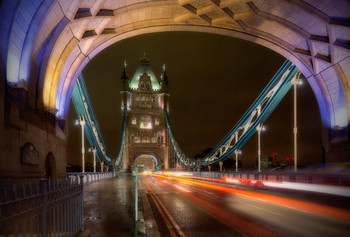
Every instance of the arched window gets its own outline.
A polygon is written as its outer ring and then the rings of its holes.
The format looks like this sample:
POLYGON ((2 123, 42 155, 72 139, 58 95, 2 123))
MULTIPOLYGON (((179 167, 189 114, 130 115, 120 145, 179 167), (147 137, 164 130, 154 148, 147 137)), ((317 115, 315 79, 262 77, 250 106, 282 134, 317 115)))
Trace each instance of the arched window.
POLYGON ((136 117, 133 117, 132 120, 132 125, 136 125, 137 121, 136 117))
POLYGON ((151 79, 150 76, 148 76, 145 72, 144 74, 140 76, 139 85, 139 91, 151 91, 152 89, 151 79))

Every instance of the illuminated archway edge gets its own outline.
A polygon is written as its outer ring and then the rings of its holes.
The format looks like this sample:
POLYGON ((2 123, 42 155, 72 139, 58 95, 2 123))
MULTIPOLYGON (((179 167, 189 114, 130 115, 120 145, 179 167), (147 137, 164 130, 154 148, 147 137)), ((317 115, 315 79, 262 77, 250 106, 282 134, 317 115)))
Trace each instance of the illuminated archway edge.
MULTIPOLYGON (((68 73, 71 77, 65 78, 65 82, 60 84, 64 84, 69 83, 69 86, 62 89, 60 95, 56 92, 60 89, 58 88, 54 91, 50 91, 50 94, 54 93, 55 94, 57 109, 57 116, 67 118, 72 91, 77 78, 89 61, 100 52, 111 45, 125 39, 140 35, 151 33, 168 32, 182 31, 183 32, 198 32, 222 35, 245 40, 258 44, 272 50, 286 58, 296 65, 306 78, 314 91, 319 107, 323 123, 327 124, 330 128, 332 123, 334 126, 335 114, 327 88, 322 79, 312 75, 312 71, 292 52, 287 49, 268 40, 250 34, 246 34, 242 32, 211 27, 201 26, 193 26, 179 25, 177 26, 159 26, 136 29, 119 35, 107 40, 94 48, 87 56, 82 59, 78 56, 73 64, 78 65, 72 73, 68 73), (76 61, 80 59, 80 63, 76 61)), ((350 100, 349 96, 345 95, 345 99, 347 100, 347 104, 350 104, 350 100)), ((50 84, 50 78, 45 78, 45 84, 48 80, 50 84)), ((48 105, 48 102, 44 100, 44 104, 48 105)), ((344 93, 347 91, 343 89, 344 93)))
POLYGON ((144 154, 142 155, 140 155, 136 157, 134 162, 136 165, 136 160, 140 158, 152 158, 155 162, 155 163, 157 167, 158 163, 157 159, 154 155, 144 154))

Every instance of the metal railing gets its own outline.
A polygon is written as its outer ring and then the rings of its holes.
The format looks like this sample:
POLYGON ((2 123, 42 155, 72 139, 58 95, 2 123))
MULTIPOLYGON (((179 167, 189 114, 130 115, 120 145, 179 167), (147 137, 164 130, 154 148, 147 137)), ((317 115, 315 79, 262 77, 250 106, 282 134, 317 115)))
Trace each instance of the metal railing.
POLYGON ((50 181, 46 179, 26 179, 25 182, 12 184, 9 179, 7 183, 0 183, 0 236, 68 236, 74 236, 84 228, 84 210, 83 187, 83 175, 74 181, 68 178, 54 181, 50 181))
POLYGON ((70 172, 72 173, 67 173, 67 178, 69 178, 72 182, 76 182, 79 178, 80 180, 80 176, 83 176, 83 183, 85 184, 97 182, 102 180, 107 179, 113 178, 118 174, 115 172, 83 172, 85 173, 77 172, 70 172))

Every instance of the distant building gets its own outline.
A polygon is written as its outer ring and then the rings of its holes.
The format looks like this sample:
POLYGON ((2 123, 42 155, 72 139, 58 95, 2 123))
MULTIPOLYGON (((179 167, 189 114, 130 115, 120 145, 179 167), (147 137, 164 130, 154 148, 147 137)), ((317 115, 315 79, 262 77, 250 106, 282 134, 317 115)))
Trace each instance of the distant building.
POLYGON ((144 56, 140 61, 137 69, 132 78, 129 79, 126 69, 126 63, 125 63, 121 79, 122 86, 121 95, 121 106, 127 106, 126 125, 126 150, 123 162, 123 169, 130 169, 136 164, 142 164, 147 168, 154 169, 158 166, 163 169, 169 169, 168 163, 170 147, 164 112, 164 108, 169 109, 168 104, 168 82, 165 67, 163 65, 163 71, 160 79, 158 79, 153 72, 148 59, 144 56))

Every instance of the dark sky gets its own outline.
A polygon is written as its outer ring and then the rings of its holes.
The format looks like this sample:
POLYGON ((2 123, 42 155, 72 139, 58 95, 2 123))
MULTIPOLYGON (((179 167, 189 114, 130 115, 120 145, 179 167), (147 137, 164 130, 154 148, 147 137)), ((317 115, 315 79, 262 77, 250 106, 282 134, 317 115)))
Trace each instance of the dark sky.
MULTIPOLYGON (((121 131, 120 80, 124 59, 128 64, 127 69, 129 77, 133 76, 140 58, 144 52, 149 59, 155 75, 159 78, 164 62, 166 66, 169 83, 170 101, 170 118, 174 132, 183 148, 192 156, 201 152, 208 147, 215 147, 240 118, 262 91, 286 59, 271 50, 250 42, 223 36, 202 33, 180 32, 166 32, 149 34, 126 39, 111 46, 95 56, 82 72, 107 147, 111 155, 115 154, 118 144, 121 131)), ((305 79, 303 85, 298 88, 298 132, 299 164, 306 165, 321 163, 321 125, 319 109, 314 94, 305 79)), ((262 156, 267 156, 275 152, 279 154, 280 159, 293 156, 293 94, 291 89, 283 100, 265 123, 267 129, 261 137, 262 156)), ((75 112, 71 102, 69 115, 68 162, 74 164, 80 164, 81 160, 80 127, 74 126, 75 112)), ((257 155, 257 137, 255 133, 242 149, 243 154, 240 156, 245 166, 253 165, 257 155)), ((92 155, 87 153, 87 162, 92 161, 92 155)))

